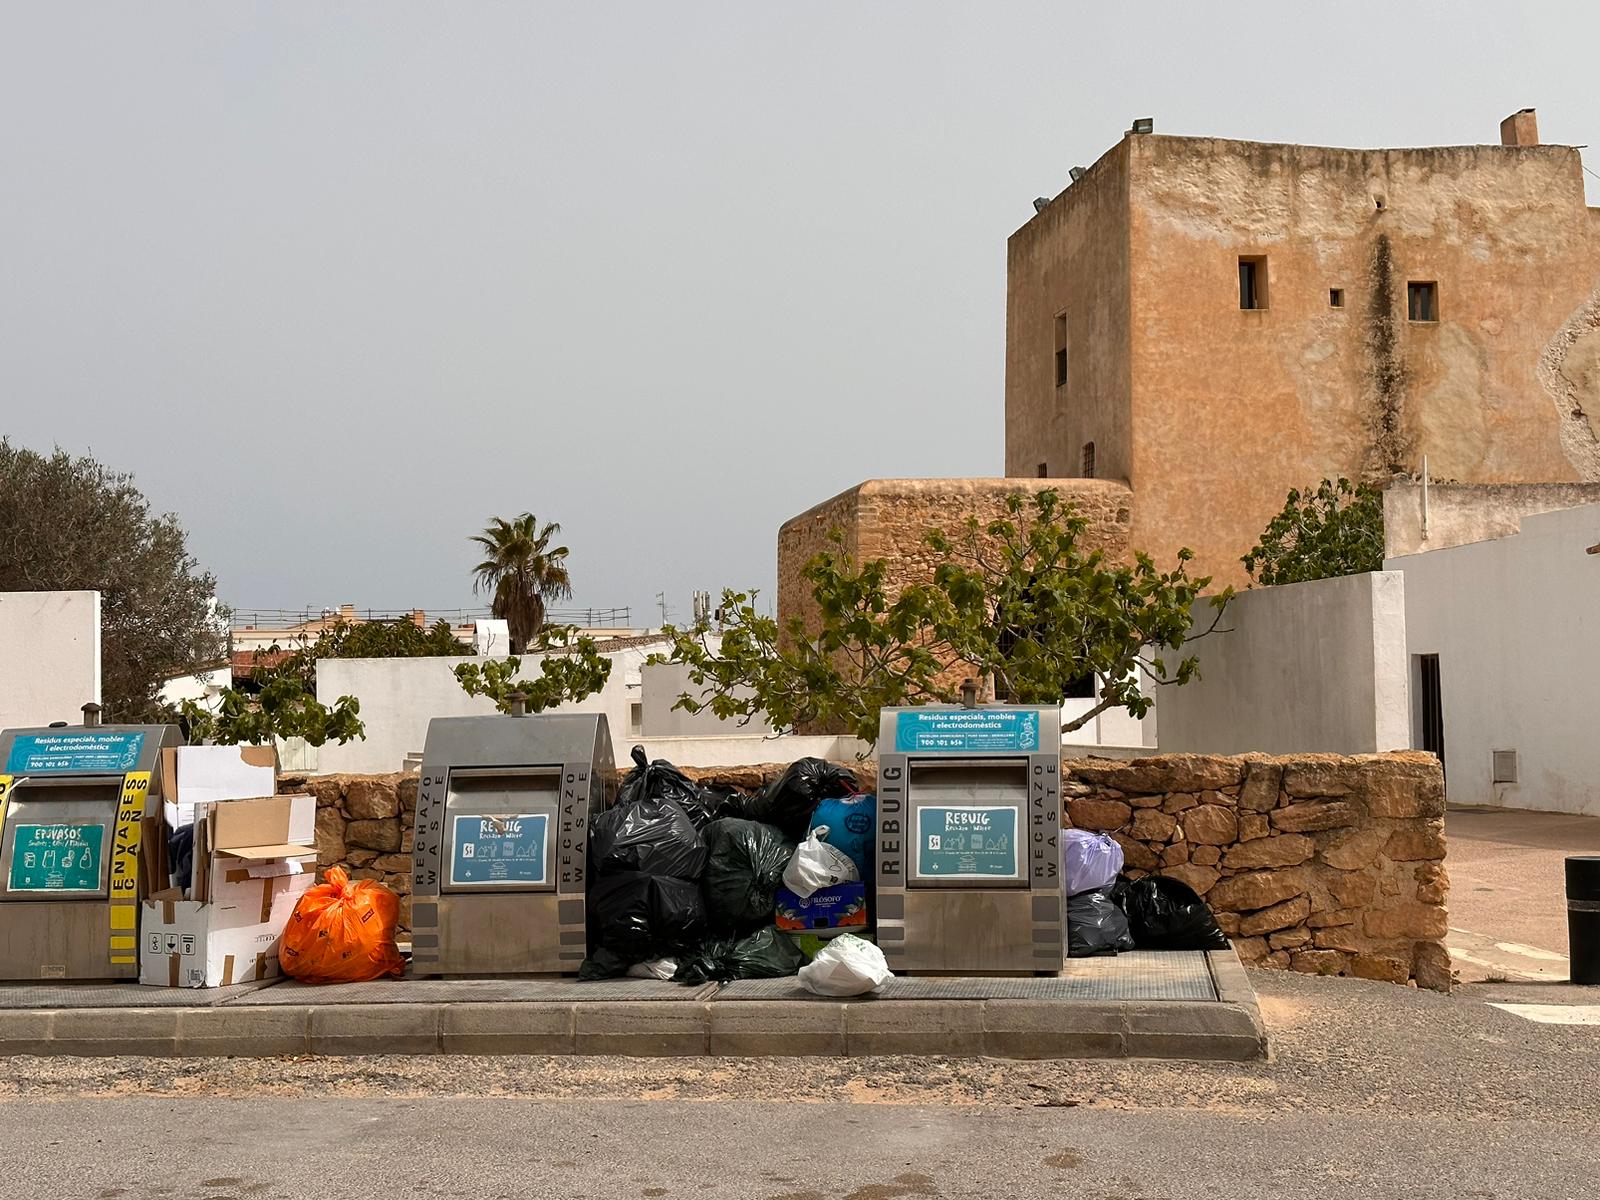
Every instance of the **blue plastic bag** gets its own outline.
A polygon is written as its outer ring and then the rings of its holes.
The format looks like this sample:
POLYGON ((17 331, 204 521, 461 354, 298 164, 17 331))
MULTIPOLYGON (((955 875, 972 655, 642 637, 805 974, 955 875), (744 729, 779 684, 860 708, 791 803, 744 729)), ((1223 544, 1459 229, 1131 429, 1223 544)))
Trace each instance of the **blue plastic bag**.
POLYGON ((1063 879, 1068 896, 1106 888, 1115 882, 1124 864, 1124 853, 1120 844, 1105 834, 1070 828, 1061 831, 1063 879))
POLYGON ((873 847, 876 821, 876 795, 866 794, 824 799, 818 804, 810 820, 809 828, 827 827, 826 841, 849 856, 856 866, 862 880, 870 884, 875 880, 873 847))

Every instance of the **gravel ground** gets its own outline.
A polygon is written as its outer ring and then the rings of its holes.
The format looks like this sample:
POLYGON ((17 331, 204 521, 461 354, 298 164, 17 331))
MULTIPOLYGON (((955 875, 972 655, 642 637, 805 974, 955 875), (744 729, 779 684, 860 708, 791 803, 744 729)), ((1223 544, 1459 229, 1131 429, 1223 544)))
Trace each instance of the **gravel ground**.
POLYGON ((241 1097, 327 1094, 371 1098, 469 1096, 717 1101, 728 1100, 929 1105, 1086 1106, 1124 1110, 1183 1109, 1267 1114, 1295 1111, 1540 1120, 1600 1126, 1600 1028, 1536 1024, 1486 1006, 1489 999, 1541 1003, 1596 1003, 1594 988, 1474 984, 1449 997, 1380 983, 1252 971, 1272 1040, 1274 1060, 1259 1064, 1061 1061, 1034 1062, 928 1057, 765 1059, 671 1059, 406 1056, 195 1060, 15 1058, 0 1085, 0 1100, 106 1096, 241 1097))
POLYGON ((400 1194, 422 1197, 755 1200, 899 1200, 904 1197, 1123 1200, 1288 1200, 1350 1196, 1491 1200, 1594 1200, 1593 1133, 1600 1123, 1600 1027, 1539 1025, 1486 1006, 1489 1000, 1592 1005, 1595 989, 1506 985, 1465 988, 1450 998, 1380 983, 1253 973, 1276 1050, 1273 1062, 1244 1065, 1147 1061, 1025 1063, 944 1058, 815 1059, 419 1058, 204 1060, 13 1058, 0 1084, 0 1143, 7 1147, 0 1194, 5 1200, 294 1200, 400 1194))

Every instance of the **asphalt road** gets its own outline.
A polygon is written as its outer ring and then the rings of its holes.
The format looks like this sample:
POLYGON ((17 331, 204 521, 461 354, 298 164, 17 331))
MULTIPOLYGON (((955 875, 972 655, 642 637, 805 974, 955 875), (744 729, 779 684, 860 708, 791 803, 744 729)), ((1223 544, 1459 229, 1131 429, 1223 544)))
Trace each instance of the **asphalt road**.
POLYGON ((862 1060, 407 1058, 188 1061, 12 1059, 0 1080, 1 1197, 111 1200, 442 1195, 470 1197, 736 1197, 740 1200, 894 1200, 899 1197, 1284 1198, 1307 1196, 1594 1198, 1600 1191, 1592 1140, 1600 1122, 1600 1026, 1540 1025, 1487 1006, 1489 999, 1570 1005, 1600 1002, 1595 990, 1542 984, 1470 986, 1450 998, 1373 982, 1253 973, 1276 1046, 1275 1060, 1266 1064, 1104 1063, 892 1058, 862 1060))

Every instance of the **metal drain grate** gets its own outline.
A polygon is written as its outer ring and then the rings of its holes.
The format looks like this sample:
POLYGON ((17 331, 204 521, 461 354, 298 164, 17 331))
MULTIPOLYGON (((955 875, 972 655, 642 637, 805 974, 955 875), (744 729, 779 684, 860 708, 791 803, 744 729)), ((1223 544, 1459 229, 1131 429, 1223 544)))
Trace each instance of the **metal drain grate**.
MULTIPOLYGON (((1104 958, 1070 960, 1062 978, 952 978, 899 976, 875 996, 880 1000, 928 1000, 1035 999, 1104 1001, 1215 1000, 1219 999, 1204 952, 1165 952, 1145 951, 1104 958)), ((817 999, 792 978, 738 981, 723 986, 716 996, 717 1000, 817 999)))
POLYGON ((714 991, 713 985, 687 986, 659 980, 622 979, 588 982, 565 979, 406 979, 319 986, 287 981, 233 1002, 240 1005, 331 1004, 576 1002, 698 1000, 707 998, 714 991))
POLYGON ((0 1009, 129 1008, 210 1007, 240 998, 270 985, 254 982, 213 989, 172 988, 119 983, 39 984, 0 984, 0 1009))

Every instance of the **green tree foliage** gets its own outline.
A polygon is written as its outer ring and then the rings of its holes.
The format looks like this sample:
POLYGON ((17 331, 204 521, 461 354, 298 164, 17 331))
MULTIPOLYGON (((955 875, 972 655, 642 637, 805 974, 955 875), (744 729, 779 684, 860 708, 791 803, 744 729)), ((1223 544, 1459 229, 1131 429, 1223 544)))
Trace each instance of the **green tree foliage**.
POLYGON ((397 620, 377 620, 357 622, 341 620, 322 632, 303 657, 313 667, 317 660, 329 658, 384 658, 454 656, 473 654, 473 648, 461 642, 455 635, 450 623, 442 618, 423 629, 410 619, 402 618, 397 620))
POLYGON ((538 676, 530 680, 517 678, 523 661, 518 656, 457 665, 454 674, 468 695, 490 697, 502 713, 510 713, 514 696, 521 694, 527 712, 540 713, 565 701, 579 701, 601 690, 609 677, 612 661, 601 654, 592 638, 577 636, 574 628, 545 626, 536 637, 534 649, 543 655, 538 676))
POLYGON ((1335 483, 1324 478, 1314 492, 1289 491, 1285 507, 1268 523, 1257 545, 1240 560, 1254 581, 1269 586, 1382 570, 1384 551, 1384 530, 1381 492, 1370 485, 1341 478, 1335 483))
POLYGON ((474 568, 474 591, 487 590, 491 595, 491 610, 496 618, 507 620, 512 654, 524 653, 545 624, 548 600, 568 598, 573 592, 566 562, 568 547, 551 545, 561 526, 551 521, 541 527, 537 518, 527 511, 511 521, 493 517, 483 533, 472 537, 486 557, 474 568))
POLYGON ((888 563, 880 559, 857 564, 839 542, 815 556, 801 571, 818 609, 811 623, 795 616, 784 627, 755 608, 756 592, 723 592, 721 639, 704 627, 668 628, 674 661, 685 663, 698 694, 680 696, 678 707, 746 720, 764 712, 776 729, 841 728, 869 743, 877 739, 878 710, 885 706, 957 701, 959 688, 949 682, 950 668, 963 664, 994 679, 997 694, 1020 703, 1058 703, 1083 676, 1094 675, 1101 700, 1062 728, 1071 732, 1111 707, 1143 717, 1153 703, 1139 683, 1182 685, 1198 675, 1195 656, 1171 657, 1189 643, 1216 630, 1232 589, 1209 599, 1210 617, 1201 629, 1192 612, 1210 578, 1189 578, 1187 549, 1171 571, 1162 571, 1143 553, 1124 566, 1081 544, 1089 523, 1050 490, 1008 498, 1006 518, 983 525, 973 519, 954 532, 931 531, 927 544, 944 557, 929 584, 907 587, 891 600, 886 585, 888 563))
POLYGON ((264 744, 279 738, 301 737, 314 746, 321 746, 331 739, 341 744, 364 736, 364 727, 359 718, 359 703, 353 696, 341 696, 332 707, 321 704, 294 673, 277 674, 271 669, 260 667, 260 690, 253 695, 231 688, 223 690, 216 711, 205 709, 192 700, 183 701, 181 712, 191 742, 222 744, 264 744))
POLYGON ((173 514, 155 514, 129 474, 116 473, 87 457, 74 458, 59 449, 47 457, 0 439, 0 590, 95 590, 101 594, 102 698, 108 722, 138 722, 158 718, 157 692, 166 679, 217 665, 226 657, 225 617, 214 606, 215 579, 201 570, 186 548, 186 536, 173 514))
POLYGON ((357 699, 346 694, 327 707, 316 699, 316 666, 320 660, 334 658, 378 658, 455 656, 472 652, 455 637, 449 623, 441 619, 425 630, 405 618, 393 621, 337 622, 321 632, 315 641, 274 662, 283 651, 276 645, 257 655, 251 674, 252 690, 224 689, 215 712, 187 700, 180 709, 191 740, 228 744, 262 744, 276 738, 301 737, 315 747, 332 740, 342 743, 365 736, 357 699))

